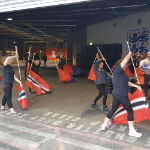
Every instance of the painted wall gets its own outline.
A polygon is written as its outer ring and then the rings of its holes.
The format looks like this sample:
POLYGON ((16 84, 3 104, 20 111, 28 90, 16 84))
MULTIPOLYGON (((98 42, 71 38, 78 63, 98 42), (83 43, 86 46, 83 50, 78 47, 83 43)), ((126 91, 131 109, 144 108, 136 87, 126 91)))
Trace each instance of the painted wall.
POLYGON ((91 25, 87 27, 87 44, 88 46, 91 41, 94 44, 107 44, 118 43, 122 44, 123 51, 123 55, 122 53, 123 57, 127 52, 128 51, 126 42, 127 40, 127 31, 132 30, 143 28, 150 27, 150 18, 149 20, 150 15, 150 11, 145 11, 147 12, 140 12, 133 15, 131 15, 124 17, 119 17, 110 21, 107 21, 91 25), (139 18, 139 16, 142 20, 141 24, 138 24, 137 21, 139 18), (115 25, 116 23, 116 27, 115 25))

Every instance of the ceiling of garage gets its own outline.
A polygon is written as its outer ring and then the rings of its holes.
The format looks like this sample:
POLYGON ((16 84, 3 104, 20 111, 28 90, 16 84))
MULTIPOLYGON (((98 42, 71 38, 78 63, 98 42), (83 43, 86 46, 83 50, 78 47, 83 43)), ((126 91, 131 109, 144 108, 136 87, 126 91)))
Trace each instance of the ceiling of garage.
MULTIPOLYGON (((50 42, 48 41, 57 42, 62 42, 72 35, 72 31, 77 28, 81 26, 87 26, 87 25, 106 20, 110 20, 114 18, 127 16, 128 15, 133 14, 140 11, 145 11, 150 10, 150 1, 148 0, 91 0, 84 0, 80 2, 71 4, 71 0, 60 0, 56 2, 56 0, 51 1, 51 5, 47 3, 48 4, 41 3, 43 4, 42 8, 33 8, 34 5, 30 5, 32 4, 37 1, 39 4, 40 0, 31 0, 30 1, 30 4, 26 2, 30 0, 28 0, 23 0, 19 3, 20 0, 0 0, 0 4, 1 8, 0 13, 0 36, 13 36, 23 40, 24 41, 33 41, 50 42), (26 10, 18 10, 19 8, 24 9, 28 8, 25 6, 31 6, 26 10), (66 2, 67 3, 62 5, 62 2, 66 2)), ((49 0, 41 0, 41 2, 48 1, 49 0)), ((78 0, 74 0, 75 3, 78 0)))

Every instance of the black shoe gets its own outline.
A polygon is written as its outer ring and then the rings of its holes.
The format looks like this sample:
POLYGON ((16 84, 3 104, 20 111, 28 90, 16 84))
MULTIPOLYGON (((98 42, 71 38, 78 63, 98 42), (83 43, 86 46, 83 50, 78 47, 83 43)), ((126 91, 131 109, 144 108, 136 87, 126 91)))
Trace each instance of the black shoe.
POLYGON ((92 102, 91 107, 96 109, 97 107, 97 106, 94 102, 93 104, 92 102))
POLYGON ((109 112, 109 108, 107 106, 103 106, 103 111, 109 112))

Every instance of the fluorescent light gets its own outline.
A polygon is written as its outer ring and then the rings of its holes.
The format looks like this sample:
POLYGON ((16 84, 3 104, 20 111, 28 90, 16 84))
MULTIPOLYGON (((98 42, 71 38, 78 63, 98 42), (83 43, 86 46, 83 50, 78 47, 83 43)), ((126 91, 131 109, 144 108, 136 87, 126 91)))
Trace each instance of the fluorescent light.
POLYGON ((93 45, 92 41, 91 43, 90 41, 89 45, 93 45))
POLYGON ((7 18, 8 21, 12 21, 14 19, 10 18, 7 18))
POLYGON ((31 9, 36 8, 44 7, 53 6, 62 5, 74 3, 84 2, 89 1, 93 1, 91 0, 40 0, 42 1, 36 0, 29 0, 31 1, 27 0, 0 0, 0 12, 7 12, 19 10, 31 9))

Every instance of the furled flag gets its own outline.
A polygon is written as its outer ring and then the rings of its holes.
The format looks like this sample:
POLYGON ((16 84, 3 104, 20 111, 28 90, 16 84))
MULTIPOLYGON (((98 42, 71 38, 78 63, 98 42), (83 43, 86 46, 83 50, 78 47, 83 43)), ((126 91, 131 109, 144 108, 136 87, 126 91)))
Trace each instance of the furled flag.
POLYGON ((88 78, 88 80, 96 81, 96 77, 94 69, 94 65, 92 65, 92 66, 89 73, 88 78))
MULTIPOLYGON (((146 98, 144 96, 143 92, 138 90, 137 90, 133 93, 129 93, 128 96, 134 112, 134 121, 137 122, 141 122, 145 120, 150 120, 150 109, 148 103, 146 102, 146 98)), ((115 113, 113 117, 112 122, 114 124, 126 124, 128 123, 127 116, 127 112, 121 105, 115 113)))
POLYGON ((20 105, 22 109, 27 109, 28 107, 28 101, 26 97, 25 90, 19 85, 21 84, 18 84, 17 89, 17 90, 19 93, 18 102, 20 105))
POLYGON ((124 73, 127 75, 125 76, 132 77, 134 76, 132 72, 131 72, 129 68, 126 68, 124 71, 124 73))
POLYGON ((30 70, 28 75, 26 83, 27 87, 32 89, 34 91, 39 95, 45 94, 51 92, 51 88, 52 89, 50 85, 48 85, 44 79, 43 79, 37 74, 31 70, 30 70))
POLYGON ((58 73, 60 81, 63 82, 71 82, 72 81, 72 77, 71 73, 63 70, 59 68, 57 68, 58 73))
MULTIPOLYGON (((139 68, 136 68, 136 72, 138 77, 139 83, 140 85, 144 85, 144 71, 139 68)), ((134 74, 134 77, 136 77, 136 74, 134 74)))
POLYGON ((73 74, 73 67, 71 65, 65 64, 64 65, 63 70, 69 73, 73 74))

